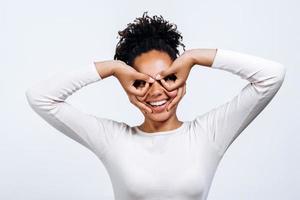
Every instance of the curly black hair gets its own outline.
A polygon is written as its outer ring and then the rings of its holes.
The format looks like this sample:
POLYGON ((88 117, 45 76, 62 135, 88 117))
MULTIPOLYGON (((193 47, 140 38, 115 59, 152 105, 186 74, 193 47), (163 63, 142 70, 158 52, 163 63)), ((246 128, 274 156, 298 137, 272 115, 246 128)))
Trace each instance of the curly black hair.
POLYGON ((177 25, 163 19, 162 15, 158 16, 156 15, 151 18, 147 15, 148 11, 144 12, 142 17, 137 18, 133 21, 136 23, 129 23, 125 29, 121 31, 118 31, 119 36, 122 36, 116 46, 116 51, 114 56, 114 60, 120 60, 131 66, 132 66, 134 59, 141 54, 149 51, 153 49, 166 52, 170 56, 173 61, 179 56, 179 52, 177 48, 180 44, 185 52, 185 44, 181 43, 182 37, 181 33, 177 29, 177 25))

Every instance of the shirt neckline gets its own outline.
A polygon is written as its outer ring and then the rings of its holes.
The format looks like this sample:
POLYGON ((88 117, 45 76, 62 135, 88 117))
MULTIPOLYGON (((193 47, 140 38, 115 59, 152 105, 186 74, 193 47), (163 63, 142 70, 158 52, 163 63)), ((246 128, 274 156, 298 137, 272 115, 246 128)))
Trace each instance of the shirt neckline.
POLYGON ((151 132, 153 133, 143 131, 139 128, 137 127, 139 126, 135 126, 133 127, 137 133, 138 134, 148 136, 153 136, 166 135, 173 134, 181 132, 181 131, 187 124, 186 120, 185 122, 184 120, 180 127, 176 128, 171 130, 165 131, 151 132))

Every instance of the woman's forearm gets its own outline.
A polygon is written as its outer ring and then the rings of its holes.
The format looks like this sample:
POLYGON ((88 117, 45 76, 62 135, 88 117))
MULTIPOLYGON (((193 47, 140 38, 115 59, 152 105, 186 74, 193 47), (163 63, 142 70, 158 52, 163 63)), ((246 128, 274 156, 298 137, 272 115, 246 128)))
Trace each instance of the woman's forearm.
POLYGON ((100 61, 94 62, 95 67, 98 72, 99 76, 103 79, 110 76, 114 75, 114 71, 117 66, 123 64, 123 62, 118 60, 107 60, 103 61, 100 61))
MULTIPOLYGON (((194 64, 202 65, 208 67, 225 70, 239 76, 243 79, 246 79, 251 82, 259 84, 264 84, 263 80, 268 80, 272 78, 272 80, 277 81, 277 80, 281 81, 284 76, 285 72, 285 68, 282 64, 272 60, 248 54, 234 51, 230 50, 220 49, 200 49, 190 49, 185 52, 192 60, 194 64)), ((268 86, 267 82, 265 86, 268 86)))
POLYGON ((190 49, 186 51, 185 50, 185 54, 188 54, 191 59, 193 60, 194 64, 200 65, 208 67, 212 67, 211 66, 214 60, 217 50, 218 49, 203 49, 199 48, 201 49, 190 49))

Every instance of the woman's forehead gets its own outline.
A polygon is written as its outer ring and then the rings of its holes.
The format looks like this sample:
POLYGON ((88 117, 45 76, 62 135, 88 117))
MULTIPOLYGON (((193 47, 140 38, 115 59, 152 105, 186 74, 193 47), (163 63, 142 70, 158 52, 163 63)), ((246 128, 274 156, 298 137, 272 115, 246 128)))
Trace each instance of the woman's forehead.
POLYGON ((170 67, 173 61, 171 60, 170 56, 166 53, 154 50, 153 50, 146 53, 144 53, 139 56, 135 58, 134 64, 134 68, 138 71, 142 73, 146 74, 153 77, 160 72, 170 67))

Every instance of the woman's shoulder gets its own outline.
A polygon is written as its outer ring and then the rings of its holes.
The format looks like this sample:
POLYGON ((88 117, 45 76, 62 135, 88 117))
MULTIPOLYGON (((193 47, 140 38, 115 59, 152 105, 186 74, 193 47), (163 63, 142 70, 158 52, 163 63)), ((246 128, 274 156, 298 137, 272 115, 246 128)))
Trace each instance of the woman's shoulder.
POLYGON ((97 120, 100 126, 107 127, 105 128, 110 128, 114 129, 115 128, 120 128, 129 127, 131 126, 127 124, 127 123, 120 120, 113 119, 108 117, 104 117, 96 116, 95 117, 97 120))

